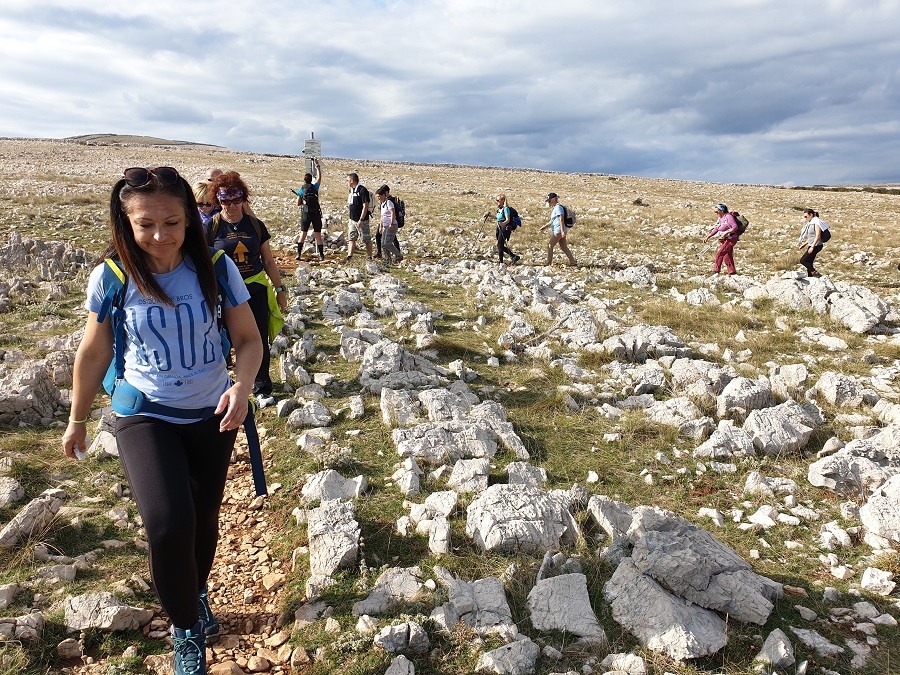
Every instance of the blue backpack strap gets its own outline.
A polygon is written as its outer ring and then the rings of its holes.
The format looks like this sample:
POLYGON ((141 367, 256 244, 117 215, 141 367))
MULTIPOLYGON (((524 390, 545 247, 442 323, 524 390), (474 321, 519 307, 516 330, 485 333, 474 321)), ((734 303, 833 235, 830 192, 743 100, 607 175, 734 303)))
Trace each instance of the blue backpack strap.
POLYGON ((232 291, 228 282, 228 268, 225 253, 222 249, 210 249, 211 256, 218 285, 220 299, 223 295, 227 297, 232 307, 238 306, 238 303, 232 291))
POLYGON ((113 332, 113 344, 114 352, 112 361, 103 381, 104 389, 111 394, 115 386, 115 380, 124 378, 124 299, 127 282, 127 276, 116 260, 108 258, 104 260, 104 267, 101 285, 105 292, 97 317, 98 322, 103 322, 109 315, 113 332))

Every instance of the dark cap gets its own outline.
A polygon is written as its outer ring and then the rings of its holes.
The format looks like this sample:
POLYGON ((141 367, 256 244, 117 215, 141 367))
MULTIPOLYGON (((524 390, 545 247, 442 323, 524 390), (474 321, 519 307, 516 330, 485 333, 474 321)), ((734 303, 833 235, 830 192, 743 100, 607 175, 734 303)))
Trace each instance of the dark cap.
POLYGON ((558 199, 558 195, 556 193, 552 192, 550 193, 549 193, 545 201, 545 202, 550 203, 548 202, 552 199, 558 199))

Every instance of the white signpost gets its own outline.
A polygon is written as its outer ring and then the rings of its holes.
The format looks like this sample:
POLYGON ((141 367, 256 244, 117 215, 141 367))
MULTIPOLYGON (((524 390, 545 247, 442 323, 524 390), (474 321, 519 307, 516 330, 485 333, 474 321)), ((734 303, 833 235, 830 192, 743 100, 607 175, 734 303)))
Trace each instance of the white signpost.
POLYGON ((321 141, 314 138, 314 133, 311 132, 311 138, 305 140, 302 153, 306 159, 306 171, 309 173, 313 173, 313 163, 311 159, 321 157, 321 141))

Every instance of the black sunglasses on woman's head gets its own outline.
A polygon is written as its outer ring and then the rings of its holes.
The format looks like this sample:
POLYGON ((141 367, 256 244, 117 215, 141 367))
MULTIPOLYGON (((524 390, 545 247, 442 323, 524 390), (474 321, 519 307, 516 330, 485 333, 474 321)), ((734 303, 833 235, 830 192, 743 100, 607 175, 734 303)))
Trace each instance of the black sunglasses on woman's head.
POLYGON ((140 167, 127 168, 122 174, 127 185, 134 188, 138 188, 148 184, 154 174, 163 186, 170 186, 176 184, 180 178, 178 171, 172 167, 158 167, 153 169, 149 169, 140 167))

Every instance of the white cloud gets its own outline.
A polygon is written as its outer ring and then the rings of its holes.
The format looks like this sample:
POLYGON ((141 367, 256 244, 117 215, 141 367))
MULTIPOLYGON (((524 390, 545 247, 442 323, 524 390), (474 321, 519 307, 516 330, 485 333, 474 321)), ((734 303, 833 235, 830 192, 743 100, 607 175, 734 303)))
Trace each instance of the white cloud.
POLYGON ((7 0, 0 22, 0 89, 0 135, 61 136, 107 131, 177 137, 250 150, 295 153, 311 130, 322 140, 326 155, 520 166, 569 171, 595 171, 719 181, 823 183, 897 180, 895 115, 900 101, 900 45, 893 35, 900 16, 898 1, 741 0, 725 7, 709 1, 598 3, 594 0, 336 0, 302 5, 264 0, 252 3, 107 3, 96 0, 7 0))

